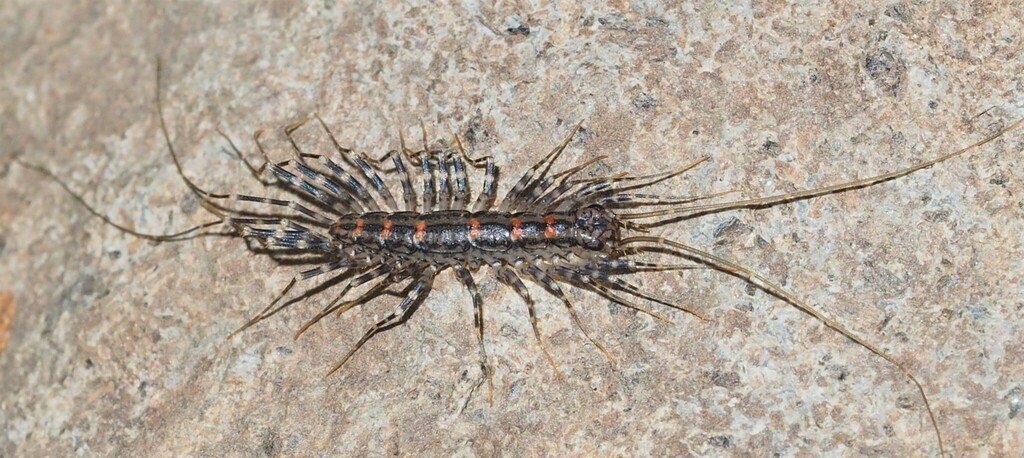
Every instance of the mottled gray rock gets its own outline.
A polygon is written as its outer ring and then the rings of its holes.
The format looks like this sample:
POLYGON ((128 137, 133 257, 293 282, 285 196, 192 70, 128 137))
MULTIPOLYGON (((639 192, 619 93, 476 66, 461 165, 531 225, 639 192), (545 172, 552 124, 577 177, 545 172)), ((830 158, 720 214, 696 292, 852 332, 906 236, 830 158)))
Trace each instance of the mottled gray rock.
MULTIPOLYGON (((640 276, 638 283, 711 315, 709 324, 669 309, 672 326, 572 290, 584 320, 620 361, 612 368, 574 327, 559 304, 536 287, 542 330, 566 379, 557 380, 532 338, 523 303, 482 269, 479 281, 487 299, 487 343, 496 372, 494 405, 474 386, 478 373, 469 297, 448 273, 408 324, 375 338, 337 375, 322 377, 391 301, 368 303, 293 340, 293 331, 324 304, 325 296, 296 306, 229 341, 224 337, 272 298, 297 270, 251 253, 239 239, 206 239, 159 245, 128 237, 98 222, 53 184, 10 162, 15 153, 55 170, 99 208, 139 230, 164 232, 207 220, 170 163, 154 114, 154 57, 163 58, 167 120, 188 175, 212 190, 261 193, 259 186, 226 151, 215 129, 223 128, 252 156, 251 131, 267 128, 268 147, 277 158, 289 155, 279 128, 318 111, 345 143, 376 155, 398 146, 398 129, 417 139, 420 119, 439 138, 456 129, 474 154, 493 154, 504 168, 502 190, 582 118, 584 128, 562 158, 565 165, 607 154, 594 173, 660 171, 707 153, 712 160, 659 191, 670 195, 740 189, 750 196, 815 187, 887 171, 969 144, 1024 114, 1024 22, 1019 4, 928 2, 773 3, 731 7, 667 2, 631 7, 622 2, 463 7, 389 1, 246 4, 119 2, 19 2, 0 7, 0 329, 7 343, 0 356, 0 455, 191 455, 430 454, 491 455, 795 454, 906 455, 936 452, 935 439, 914 388, 892 366, 778 300, 713 271, 640 276)), ((906 364, 924 382, 949 449, 959 455, 1014 455, 1024 447, 1024 416, 1019 414, 1024 370, 1024 229, 1023 133, 1015 132, 963 158, 875 187, 761 210, 723 212, 671 226, 663 233, 741 261, 784 285, 906 364)), ((325 144, 314 128, 298 132, 311 149, 325 144)))

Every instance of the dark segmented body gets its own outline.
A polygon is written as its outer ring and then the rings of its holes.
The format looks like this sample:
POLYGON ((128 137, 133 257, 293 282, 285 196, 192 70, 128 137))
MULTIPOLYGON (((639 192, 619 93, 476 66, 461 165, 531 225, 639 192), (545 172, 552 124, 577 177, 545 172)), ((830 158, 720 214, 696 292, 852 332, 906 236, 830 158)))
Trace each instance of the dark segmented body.
POLYGON ((488 264, 554 256, 569 256, 574 249, 580 249, 582 245, 575 223, 575 215, 563 212, 544 215, 525 213, 511 214, 491 211, 475 212, 450 210, 426 213, 402 212, 390 213, 378 212, 344 215, 328 231, 336 242, 345 245, 357 245, 372 253, 387 257, 410 258, 441 265, 452 265, 457 263, 488 264))

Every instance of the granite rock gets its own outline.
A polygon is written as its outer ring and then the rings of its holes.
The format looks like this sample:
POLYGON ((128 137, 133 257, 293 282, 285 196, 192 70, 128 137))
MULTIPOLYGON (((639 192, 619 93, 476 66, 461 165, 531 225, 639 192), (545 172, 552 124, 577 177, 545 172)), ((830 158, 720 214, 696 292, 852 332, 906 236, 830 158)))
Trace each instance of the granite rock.
MULTIPOLYGON (((671 326, 571 288, 583 320, 619 360, 613 367, 575 328, 558 301, 534 287, 543 333, 565 379, 557 379, 533 340, 524 303, 483 268, 477 276, 487 304, 486 330, 496 389, 492 405, 480 388, 470 299, 453 275, 441 274, 430 297, 406 325, 378 336, 331 378, 323 375, 393 301, 375 300, 292 341, 293 332, 329 298, 318 295, 227 341, 225 336, 266 304, 301 267, 281 265, 228 237, 155 244, 124 235, 91 216, 57 185, 12 162, 15 155, 53 170, 103 212, 139 231, 170 232, 210 218, 174 172, 155 117, 155 59, 163 61, 164 111, 186 174, 210 190, 262 194, 262 188, 228 152, 219 127, 253 158, 252 131, 263 128, 272 157, 289 157, 281 127, 319 112, 344 144, 376 156, 398 146, 398 130, 417 140, 422 120, 435 140, 451 143, 450 129, 460 134, 471 154, 492 154, 503 169, 502 190, 582 120, 583 126, 562 158, 565 165, 607 154, 593 173, 653 173, 708 155, 710 161, 656 191, 672 196, 733 190, 752 196, 812 188, 887 171, 970 144, 1024 115, 1024 10, 1012 2, 753 2, 727 6, 693 2, 558 2, 442 5, 400 1, 220 2, 43 2, 15 0, 0 8, 0 343, 0 443, 0 456, 107 455, 628 455, 935 455, 937 445, 916 390, 893 366, 792 307, 733 278, 709 271, 640 275, 643 288, 709 314, 711 323, 659 308, 675 322, 671 326)), ((1024 416, 1019 415, 1024 374, 1024 171, 1021 167, 1024 134, 1017 130, 960 159, 874 187, 757 210, 721 212, 674 224, 658 232, 738 260, 770 277, 904 363, 923 381, 949 450, 958 455, 1013 455, 1024 447, 1024 416)), ((302 128, 297 138, 311 149, 325 148, 316 128, 302 128)))

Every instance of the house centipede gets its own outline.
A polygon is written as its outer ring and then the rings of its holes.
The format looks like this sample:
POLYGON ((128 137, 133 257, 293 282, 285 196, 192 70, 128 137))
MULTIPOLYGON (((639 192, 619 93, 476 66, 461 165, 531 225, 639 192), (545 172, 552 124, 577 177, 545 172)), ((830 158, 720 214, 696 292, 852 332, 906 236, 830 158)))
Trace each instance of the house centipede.
POLYGON ((340 316, 354 307, 389 293, 402 297, 395 309, 371 326, 327 374, 337 372, 374 335, 405 322, 431 291, 436 275, 450 268, 472 298, 474 326, 482 376, 477 386, 487 381, 489 402, 493 402, 493 375, 484 341, 484 303, 473 274, 487 264, 498 280, 523 298, 536 343, 557 376, 562 376, 540 333, 535 305, 524 281, 539 284, 563 305, 573 324, 614 366, 616 357, 590 333, 560 284, 566 284, 595 293, 613 302, 670 323, 669 319, 643 303, 652 303, 679 310, 707 322, 700 312, 642 291, 640 287, 621 277, 631 274, 707 268, 737 277, 796 308, 896 367, 916 388, 925 408, 942 456, 945 452, 941 432, 923 385, 900 361, 764 276, 737 263, 678 241, 646 234, 650 229, 698 216, 742 208, 755 209, 862 188, 901 177, 964 154, 990 142, 1022 124, 1022 119, 968 146, 897 171, 820 188, 761 197, 721 201, 730 192, 669 198, 640 191, 694 169, 709 158, 705 155, 677 169, 650 175, 616 174, 586 177, 583 172, 605 156, 599 156, 563 171, 553 171, 556 162, 583 123, 577 123, 555 148, 527 170, 501 200, 497 195, 498 166, 491 155, 471 159, 456 134, 451 148, 430 148, 424 126, 422 150, 410 149, 399 132, 400 148, 375 159, 342 146, 320 115, 313 116, 341 159, 340 164, 325 154, 306 153, 292 135, 310 121, 306 119, 284 127, 294 158, 273 162, 260 141, 262 130, 252 135, 262 163, 253 164, 226 134, 219 130, 233 154, 264 187, 287 190, 294 199, 208 192, 187 177, 171 140, 162 109, 160 67, 157 61, 156 103, 162 136, 180 178, 216 220, 170 234, 145 234, 116 222, 89 204, 54 172, 16 157, 15 161, 52 179, 94 216, 125 234, 158 242, 182 241, 203 235, 229 235, 257 242, 272 254, 280 252, 319 255, 320 265, 297 273, 269 304, 230 334, 229 338, 291 306, 285 298, 299 282, 325 276, 349 279, 340 293, 296 331, 295 339, 329 315, 340 316), (484 170, 481 191, 471 200, 469 168, 484 170), (380 175, 391 172, 398 174, 401 194, 397 200, 380 175), (675 258, 680 263, 648 262, 635 256, 654 253, 675 258), (240 210, 228 204, 260 206, 264 211, 240 210), (412 178, 418 170, 422 190, 417 194, 412 178), (363 284, 370 287, 354 298, 348 294, 363 284), (207 232, 207 228, 226 226, 228 231, 207 232), (268 209, 287 211, 286 215, 268 213, 268 209))

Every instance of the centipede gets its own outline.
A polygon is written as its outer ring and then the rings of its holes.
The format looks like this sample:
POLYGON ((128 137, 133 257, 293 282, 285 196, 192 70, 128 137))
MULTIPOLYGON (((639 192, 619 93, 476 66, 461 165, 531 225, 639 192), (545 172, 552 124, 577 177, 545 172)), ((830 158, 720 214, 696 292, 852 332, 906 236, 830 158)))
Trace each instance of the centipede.
POLYGON ((485 344, 485 301, 475 278, 485 270, 522 298, 538 349, 558 377, 562 376, 538 326, 538 315, 527 282, 537 284, 562 304, 573 325, 613 366, 617 359, 585 325, 564 286, 591 291, 615 304, 672 323, 658 308, 676 309, 701 321, 711 321, 702 312, 647 292, 629 279, 638 273, 709 269, 740 279, 793 307, 893 366, 917 391, 942 456, 946 448, 924 384, 901 361, 762 274, 707 250, 651 233, 653 229, 710 214, 737 209, 760 209, 836 193, 848 192, 889 181, 967 154, 1020 126, 1022 118, 967 146, 889 173, 813 189, 729 200, 735 191, 686 196, 667 196, 649 191, 655 185, 672 180, 709 161, 704 155, 674 170, 648 175, 621 173, 598 175, 593 166, 607 157, 599 155, 573 167, 560 167, 557 162, 584 122, 578 122, 550 152, 539 159, 499 198, 499 166, 492 155, 470 157, 457 134, 448 146, 432 147, 422 122, 423 146, 410 147, 399 130, 399 147, 378 158, 344 147, 318 113, 282 128, 291 148, 289 160, 272 161, 261 141, 262 130, 252 135, 259 158, 253 162, 219 129, 229 151, 265 189, 282 190, 288 198, 208 191, 189 178, 175 149, 163 114, 160 65, 157 61, 155 101, 162 137, 179 177, 213 220, 171 234, 142 233, 103 214, 50 169, 16 157, 14 161, 51 179, 95 217, 128 236, 159 242, 178 242, 209 234, 241 238, 268 256, 303 256, 313 267, 297 272, 266 306, 227 336, 231 338, 296 303, 288 297, 296 285, 316 279, 343 281, 342 290, 295 332, 295 340, 328 316, 341 316, 355 307, 388 295, 400 297, 397 305, 368 329, 325 374, 337 373, 373 336, 406 322, 431 292, 439 274, 450 269, 470 296, 482 383, 486 380, 488 401, 494 403, 493 371, 485 344), (313 125, 329 139, 334 151, 311 153, 302 148, 293 133, 313 125), (478 193, 473 192, 469 177, 478 170, 484 176, 478 193), (382 176, 397 176, 396 186, 391 186, 382 176))

